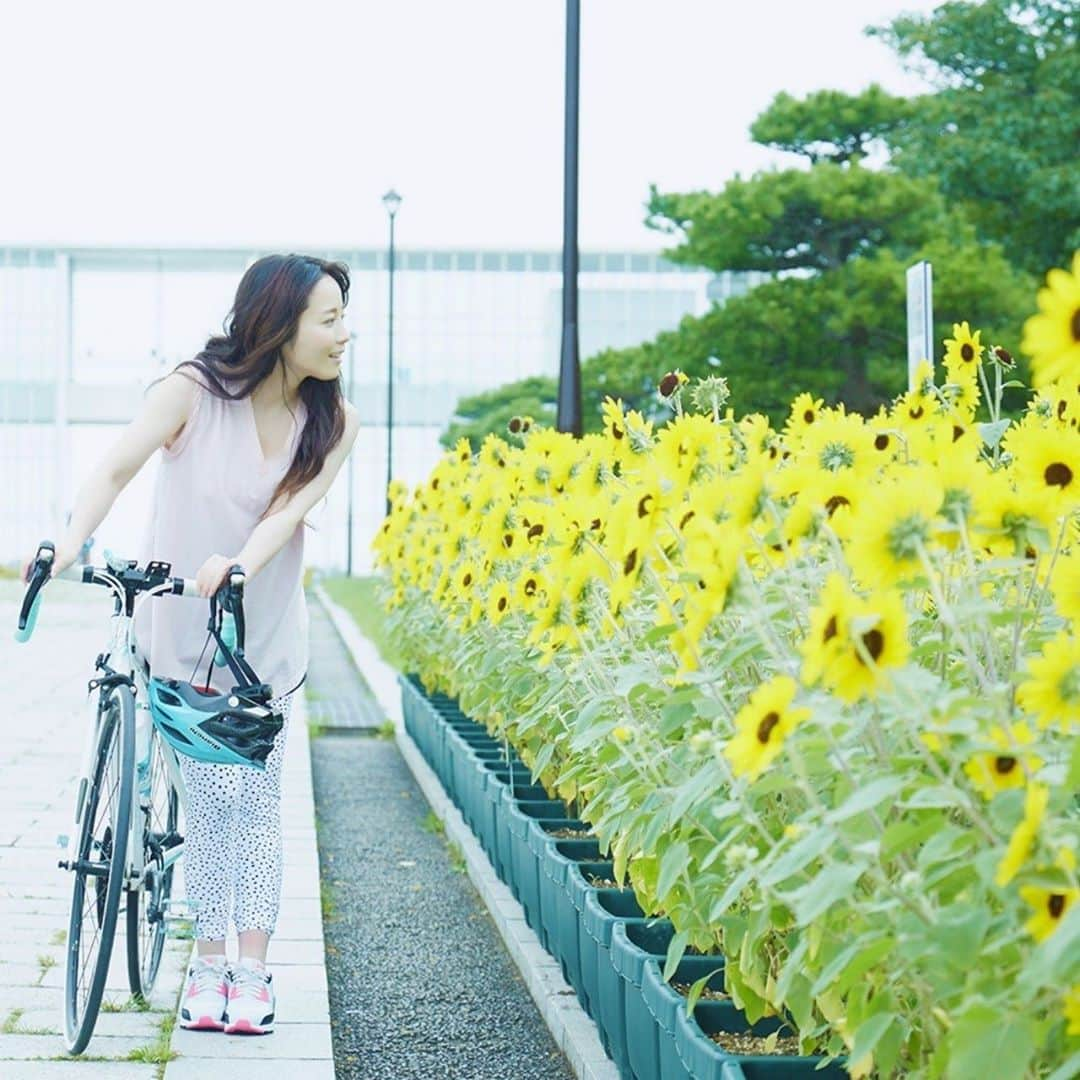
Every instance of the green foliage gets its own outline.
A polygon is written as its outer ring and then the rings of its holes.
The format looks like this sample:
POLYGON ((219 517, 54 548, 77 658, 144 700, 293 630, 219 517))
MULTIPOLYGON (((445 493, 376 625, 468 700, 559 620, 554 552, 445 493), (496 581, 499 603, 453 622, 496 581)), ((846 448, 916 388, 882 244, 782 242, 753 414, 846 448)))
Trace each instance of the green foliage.
POLYGON ((489 432, 494 432, 505 436, 510 419, 515 416, 531 416, 538 425, 553 426, 556 417, 557 387, 555 379, 547 376, 532 376, 477 395, 461 399, 457 404, 454 418, 439 440, 443 448, 450 448, 461 438, 468 438, 475 449, 489 432))
POLYGON ((1077 8, 1073 0, 1016 3, 1012 0, 985 0, 981 3, 946 3, 927 16, 902 17, 873 32, 940 86, 939 92, 919 98, 909 120, 888 134, 896 166, 909 175, 934 177, 948 202, 963 209, 976 226, 980 239, 1001 242, 1011 263, 1039 275, 1052 265, 1065 265, 1080 242, 1080 115, 1076 88, 1080 83, 1080 50, 1077 45, 1077 8))

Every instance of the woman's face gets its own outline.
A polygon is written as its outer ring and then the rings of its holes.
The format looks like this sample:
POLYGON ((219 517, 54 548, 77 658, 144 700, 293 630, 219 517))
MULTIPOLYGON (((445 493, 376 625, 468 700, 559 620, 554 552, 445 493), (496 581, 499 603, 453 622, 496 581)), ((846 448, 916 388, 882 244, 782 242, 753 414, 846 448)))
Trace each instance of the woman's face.
POLYGON ((295 375, 298 383, 308 377, 329 381, 338 377, 350 335, 344 324, 344 307, 340 287, 332 277, 324 274, 311 291, 306 308, 301 315, 295 336, 282 350, 285 364, 295 375))

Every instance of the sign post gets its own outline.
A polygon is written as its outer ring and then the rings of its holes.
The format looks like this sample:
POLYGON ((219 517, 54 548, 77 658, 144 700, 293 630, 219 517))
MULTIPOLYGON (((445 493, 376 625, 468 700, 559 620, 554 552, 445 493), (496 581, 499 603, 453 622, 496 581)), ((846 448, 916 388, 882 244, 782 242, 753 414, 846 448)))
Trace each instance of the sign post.
POLYGON ((906 269, 907 316, 907 349, 908 389, 914 389, 915 372, 923 359, 934 362, 933 323, 932 268, 931 262, 921 261, 906 269))

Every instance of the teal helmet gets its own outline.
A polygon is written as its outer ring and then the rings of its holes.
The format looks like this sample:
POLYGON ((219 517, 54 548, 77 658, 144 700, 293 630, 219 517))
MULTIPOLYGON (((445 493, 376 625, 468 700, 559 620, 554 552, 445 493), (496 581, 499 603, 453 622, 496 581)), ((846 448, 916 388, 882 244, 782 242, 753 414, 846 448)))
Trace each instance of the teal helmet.
POLYGON ((238 687, 229 693, 205 692, 187 682, 151 677, 149 681, 149 697, 152 720, 163 737, 177 752, 207 763, 247 765, 264 771, 266 759, 273 747, 275 737, 285 724, 282 715, 268 707, 265 693, 254 692, 256 687, 238 687))

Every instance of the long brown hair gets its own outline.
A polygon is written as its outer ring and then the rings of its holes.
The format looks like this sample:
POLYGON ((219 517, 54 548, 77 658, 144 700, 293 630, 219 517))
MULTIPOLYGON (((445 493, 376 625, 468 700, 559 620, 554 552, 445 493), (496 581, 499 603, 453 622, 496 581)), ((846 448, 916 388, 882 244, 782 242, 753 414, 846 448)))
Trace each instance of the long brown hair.
MULTIPOLYGON (((250 395, 278 366, 282 346, 293 338, 313 287, 325 274, 333 278, 340 287, 343 303, 347 306, 350 280, 346 264, 326 261, 310 255, 274 255, 263 256, 247 269, 238 286, 233 305, 222 326, 226 334, 210 337, 202 351, 192 360, 181 362, 175 370, 192 367, 208 390, 220 399, 239 400, 250 395), (239 384, 231 391, 225 383, 239 384)), ((329 451, 340 441, 344 431, 343 395, 340 376, 335 380, 303 379, 298 392, 307 409, 307 418, 292 462, 275 490, 266 511, 282 496, 290 496, 319 474, 329 451)))

